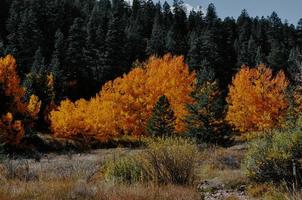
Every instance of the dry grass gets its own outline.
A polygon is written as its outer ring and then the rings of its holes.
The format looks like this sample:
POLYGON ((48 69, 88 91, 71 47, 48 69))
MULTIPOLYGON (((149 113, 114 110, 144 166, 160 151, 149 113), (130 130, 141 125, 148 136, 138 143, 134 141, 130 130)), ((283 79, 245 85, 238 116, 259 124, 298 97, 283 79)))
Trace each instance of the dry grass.
POLYGON ((37 181, 24 183, 20 181, 8 181, 2 184, 0 191, 0 200, 8 200, 12 199, 17 200, 31 199, 40 200, 47 200, 83 199, 113 200, 156 200, 160 199, 165 200, 174 200, 199 199, 199 194, 194 189, 187 187, 183 187, 172 185, 158 187, 154 187, 149 185, 118 185, 102 182, 96 184, 89 183, 84 180, 72 181, 74 180, 68 180, 62 181, 37 181))
POLYGON ((235 189, 243 185, 247 184, 248 181, 241 169, 241 160, 243 159, 245 150, 239 149, 241 150, 229 148, 211 147, 213 148, 206 149, 200 153, 198 160, 199 160, 199 167, 197 172, 199 180, 214 180, 223 184, 226 188, 231 189, 235 189))
POLYGON ((250 186, 249 186, 247 190, 247 194, 251 197, 258 200, 258 199, 265 200, 301 200, 302 198, 302 193, 298 191, 299 192, 295 192, 289 191, 289 189, 285 186, 278 186, 271 184, 255 184, 250 186))
POLYGON ((73 199, 124 200, 158 200, 172 200, 199 199, 198 193, 191 187, 183 187, 171 185, 156 187, 148 184, 122 185, 104 181, 102 177, 97 173, 105 161, 109 158, 113 158, 123 154, 130 154, 135 153, 140 150, 118 149, 112 149, 110 150, 98 150, 86 154, 64 155, 49 155, 43 158, 38 162, 30 159, 14 160, 5 160, 0 165, 0 199, 3 200, 58 200, 73 199))

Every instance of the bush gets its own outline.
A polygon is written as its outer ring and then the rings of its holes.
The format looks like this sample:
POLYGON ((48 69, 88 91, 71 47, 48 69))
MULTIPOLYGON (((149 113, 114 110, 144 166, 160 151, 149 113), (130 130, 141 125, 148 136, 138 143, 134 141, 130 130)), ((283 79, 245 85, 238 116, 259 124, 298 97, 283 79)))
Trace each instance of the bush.
POLYGON ((159 138, 147 141, 147 149, 144 151, 141 159, 143 160, 145 171, 150 179, 156 183, 171 183, 183 185, 191 184, 194 180, 195 168, 195 164, 197 152, 197 148, 195 144, 189 140, 181 138, 159 138))
POLYGON ((151 181, 157 184, 170 184, 168 183, 183 185, 188 185, 193 183, 195 176, 195 166, 196 162, 197 148, 195 144, 188 140, 180 138, 158 138, 154 139, 146 139, 146 149, 144 150, 134 157, 133 155, 122 157, 116 161, 111 161, 105 165, 105 177, 106 177, 112 180, 127 183, 132 183, 140 181, 146 182, 147 181, 151 181))
POLYGON ((105 178, 108 179, 121 183, 129 183, 129 184, 133 183, 138 182, 141 180, 143 169, 139 162, 134 156, 130 155, 131 156, 124 156, 115 161, 116 160, 109 161, 105 166, 105 178))
POLYGON ((246 157, 244 161, 244 167, 246 171, 248 177, 255 181, 260 182, 272 182, 279 183, 284 181, 287 183, 300 183, 301 185, 301 180, 297 180, 296 177, 300 177, 302 173, 302 168, 301 164, 302 156, 302 134, 301 130, 285 130, 281 131, 274 131, 273 136, 268 136, 264 138, 256 140, 250 144, 246 157), (297 176, 294 176, 293 169, 295 164, 297 176))

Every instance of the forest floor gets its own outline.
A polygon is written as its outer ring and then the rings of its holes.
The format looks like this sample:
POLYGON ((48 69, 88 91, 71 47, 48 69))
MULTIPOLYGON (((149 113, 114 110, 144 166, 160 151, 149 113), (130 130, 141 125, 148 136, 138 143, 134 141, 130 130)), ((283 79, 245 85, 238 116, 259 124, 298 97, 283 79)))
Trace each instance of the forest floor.
POLYGON ((247 180, 240 168, 240 163, 245 151, 244 146, 236 146, 228 149, 215 147, 200 151, 198 158, 197 176, 194 186, 183 187, 181 186, 169 185, 158 187, 144 184, 124 185, 117 185, 102 178, 101 167, 108 159, 115 159, 124 154, 134 154, 142 150, 123 148, 93 150, 89 152, 76 154, 45 154, 39 161, 32 159, 15 159, 17 160, 5 159, 0 165, 0 200, 19 199, 88 199, 139 200, 148 199, 152 200, 163 199, 169 199, 185 200, 189 199, 222 200, 241 200, 250 199, 245 194, 247 180))

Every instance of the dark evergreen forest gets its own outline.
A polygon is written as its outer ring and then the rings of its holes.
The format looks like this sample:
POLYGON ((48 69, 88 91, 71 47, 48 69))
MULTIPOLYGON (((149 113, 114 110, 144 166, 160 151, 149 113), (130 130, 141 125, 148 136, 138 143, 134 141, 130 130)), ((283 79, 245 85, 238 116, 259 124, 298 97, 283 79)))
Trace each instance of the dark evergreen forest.
POLYGON ((18 66, 18 72, 26 89, 27 97, 36 93, 43 101, 47 96, 46 85, 47 74, 52 73, 54 77, 56 98, 57 102, 67 97, 74 100, 81 97, 88 98, 95 95, 104 83, 128 72, 136 61, 143 61, 151 55, 161 56, 166 53, 170 53, 174 55, 184 55, 187 63, 191 70, 198 70, 204 66, 212 68, 215 72, 221 90, 226 91, 233 75, 244 65, 253 67, 263 62, 276 72, 283 69, 291 80, 301 60, 302 36, 302 19, 295 25, 290 24, 278 17, 277 13, 273 12, 269 17, 250 17, 245 9, 237 19, 229 17, 222 19, 218 17, 213 4, 209 5, 206 13, 199 11, 193 11, 187 12, 181 0, 175 0, 173 5, 156 3, 151 0, 134 0, 132 6, 122 0, 60 0, 0 0, 0 56, 11 54, 16 58, 18 66))

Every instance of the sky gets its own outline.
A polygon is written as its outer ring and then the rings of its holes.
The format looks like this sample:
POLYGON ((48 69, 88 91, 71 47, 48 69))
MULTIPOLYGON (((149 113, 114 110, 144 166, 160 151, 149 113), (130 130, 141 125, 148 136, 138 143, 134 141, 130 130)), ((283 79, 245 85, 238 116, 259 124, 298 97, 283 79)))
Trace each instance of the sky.
MULTIPOLYGON (((236 19, 240 14, 242 9, 246 9, 251 17, 257 16, 269 16, 275 10, 283 22, 286 18, 289 23, 296 25, 299 19, 302 18, 302 0, 183 0, 185 4, 189 4, 193 7, 198 7, 200 4, 205 10, 209 3, 214 3, 218 14, 220 18, 224 18, 227 16, 232 16, 236 19)), ((174 0, 168 0, 169 4, 174 0)))

